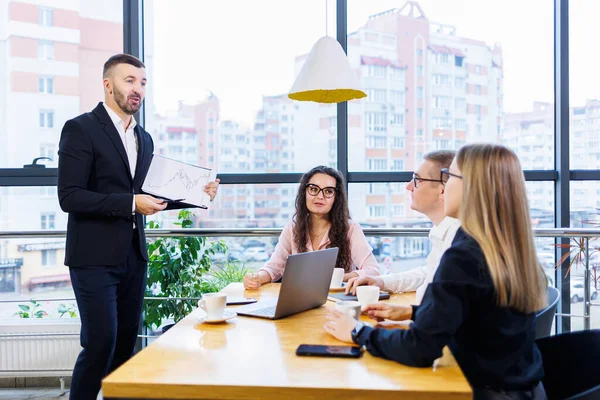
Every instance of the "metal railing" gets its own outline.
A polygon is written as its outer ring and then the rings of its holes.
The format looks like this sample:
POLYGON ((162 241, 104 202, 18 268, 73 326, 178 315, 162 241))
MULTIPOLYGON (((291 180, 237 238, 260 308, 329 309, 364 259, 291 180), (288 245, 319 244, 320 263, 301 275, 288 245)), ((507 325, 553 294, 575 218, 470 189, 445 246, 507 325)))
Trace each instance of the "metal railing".
MULTIPOLYGON (((555 313, 560 317, 575 317, 584 319, 584 329, 590 329, 591 317, 591 307, 600 306, 600 303, 593 303, 590 298, 590 279, 589 248, 590 240, 594 238, 600 238, 600 229, 545 228, 534 229, 534 236, 538 237, 559 238, 583 238, 585 245, 584 283, 584 315, 555 313)), ((147 238, 166 237, 199 236, 210 237, 275 237, 281 234, 282 228, 178 228, 174 229, 149 229, 145 230, 147 238)), ((430 228, 363 228, 365 235, 371 237, 425 237, 429 235, 430 228)), ((66 231, 62 230, 45 231, 0 231, 0 239, 47 238, 66 238, 66 231)), ((160 300, 165 301, 188 300, 198 300, 199 298, 153 297, 145 297, 144 300, 160 300)), ((36 301, 72 301, 76 299, 36 299, 36 301)), ((0 303, 7 303, 22 302, 22 300, 2 300, 0 303)), ((148 337, 146 334, 139 337, 148 337)))

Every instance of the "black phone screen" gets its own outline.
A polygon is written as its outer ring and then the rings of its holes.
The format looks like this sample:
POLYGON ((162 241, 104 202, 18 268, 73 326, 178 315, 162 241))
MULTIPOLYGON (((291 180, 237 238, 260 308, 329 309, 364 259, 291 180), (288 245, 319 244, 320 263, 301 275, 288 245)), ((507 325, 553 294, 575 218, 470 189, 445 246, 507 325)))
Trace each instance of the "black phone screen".
POLYGON ((296 351, 296 355, 301 356, 310 356, 333 357, 355 358, 359 358, 363 352, 361 347, 353 346, 331 345, 315 345, 301 344, 296 351))

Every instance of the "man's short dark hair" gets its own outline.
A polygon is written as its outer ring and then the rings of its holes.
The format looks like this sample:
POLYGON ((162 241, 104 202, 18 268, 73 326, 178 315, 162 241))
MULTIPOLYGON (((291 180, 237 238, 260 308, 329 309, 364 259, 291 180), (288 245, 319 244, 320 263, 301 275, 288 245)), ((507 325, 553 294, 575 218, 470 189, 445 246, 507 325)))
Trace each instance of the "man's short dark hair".
POLYGON ((143 62, 137 58, 131 55, 127 54, 117 54, 112 56, 105 62, 103 70, 103 78, 105 78, 109 75, 111 71, 116 65, 123 64, 128 64, 138 68, 146 68, 143 62))
POLYGON ((440 168, 449 168, 456 154, 455 150, 438 150, 427 153, 423 156, 424 160, 430 161, 436 163, 440 168))

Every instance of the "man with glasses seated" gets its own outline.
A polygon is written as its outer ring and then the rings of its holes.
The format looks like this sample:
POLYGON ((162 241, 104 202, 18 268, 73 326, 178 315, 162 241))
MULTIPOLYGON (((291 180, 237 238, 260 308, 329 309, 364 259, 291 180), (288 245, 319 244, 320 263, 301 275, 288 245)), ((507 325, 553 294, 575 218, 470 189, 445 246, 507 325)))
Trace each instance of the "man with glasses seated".
MULTIPOLYGON (((350 279, 345 292, 355 294, 356 287, 362 285, 375 285, 384 290, 396 293, 403 292, 416 291, 416 302, 420 303, 427 286, 432 280, 444 251, 449 248, 460 225, 457 219, 444 216, 444 190, 447 177, 439 171, 450 166, 455 156, 455 151, 442 150, 430 152, 424 156, 424 160, 415 171, 412 179, 406 187, 411 195, 411 208, 426 215, 434 225, 430 231, 429 236, 432 245, 432 249, 426 260, 426 265, 403 272, 374 277, 361 277, 350 279)), ((394 308, 384 303, 377 303, 377 307, 382 309, 371 311, 373 317, 379 317, 383 319, 394 319, 394 308)))
POLYGON ((379 267, 371 248, 359 224, 350 219, 344 179, 340 172, 335 169, 324 166, 317 166, 305 174, 301 179, 295 203, 296 211, 293 220, 287 223, 282 232, 275 250, 270 259, 255 273, 249 273, 244 277, 243 282, 246 289, 256 289, 262 284, 277 281, 282 277, 287 258, 291 254, 301 253, 335 247, 339 248, 336 267, 345 269, 344 282, 354 277, 379 276, 379 267))

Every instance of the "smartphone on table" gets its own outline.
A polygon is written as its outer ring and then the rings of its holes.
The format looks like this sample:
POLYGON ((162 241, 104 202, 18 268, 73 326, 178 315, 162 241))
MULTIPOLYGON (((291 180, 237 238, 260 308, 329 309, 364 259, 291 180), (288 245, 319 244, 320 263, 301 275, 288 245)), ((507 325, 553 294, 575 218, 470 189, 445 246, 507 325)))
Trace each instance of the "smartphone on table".
POLYGON ((296 351, 296 355, 301 356, 333 357, 350 358, 358 358, 362 356, 363 352, 362 348, 357 346, 331 345, 320 345, 300 344, 296 351))

